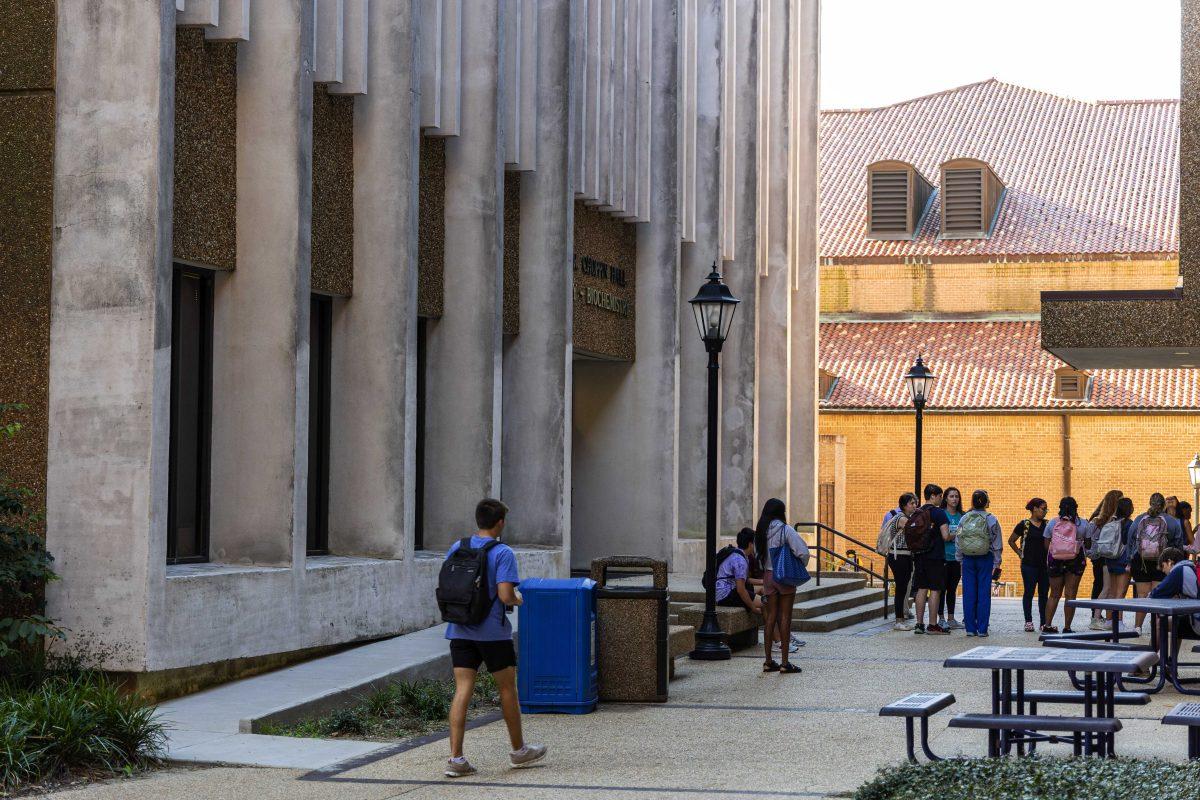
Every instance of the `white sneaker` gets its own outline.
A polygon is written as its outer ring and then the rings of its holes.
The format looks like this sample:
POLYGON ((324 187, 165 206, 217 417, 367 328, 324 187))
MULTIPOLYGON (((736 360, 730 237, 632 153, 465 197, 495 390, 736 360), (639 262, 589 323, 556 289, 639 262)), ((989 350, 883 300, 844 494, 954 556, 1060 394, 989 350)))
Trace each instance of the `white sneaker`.
POLYGON ((444 775, 449 778, 455 778, 464 777, 476 774, 477 770, 470 765, 464 758, 461 762, 449 759, 444 770, 444 775))
POLYGON ((961 629, 965 626, 955 618, 952 616, 948 619, 946 627, 950 629, 961 629))
MULTIPOLYGON (((801 645, 798 640, 793 636, 789 641, 789 649, 788 647, 789 654, 797 653, 801 645)), ((780 644, 777 640, 773 645, 773 649, 778 650, 782 649, 780 644)))
POLYGON ((1089 630, 1101 631, 1106 630, 1110 627, 1104 620, 1097 618, 1093 618, 1089 625, 1089 630))
POLYGON ((524 767, 540 760, 545 757, 547 750, 545 745, 526 743, 521 749, 510 753, 510 765, 515 768, 524 767))
POLYGON ((914 629, 914 624, 906 620, 897 620, 893 626, 893 631, 910 631, 914 629))

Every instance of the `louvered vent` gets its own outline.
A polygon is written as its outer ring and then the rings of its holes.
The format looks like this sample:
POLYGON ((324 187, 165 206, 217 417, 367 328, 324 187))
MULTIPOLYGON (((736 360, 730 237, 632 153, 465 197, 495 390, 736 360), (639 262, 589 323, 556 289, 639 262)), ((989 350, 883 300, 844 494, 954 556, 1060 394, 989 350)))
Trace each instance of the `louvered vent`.
POLYGON ((983 170, 978 168, 969 169, 948 169, 944 171, 943 186, 943 212, 945 216, 943 228, 946 234, 976 234, 985 231, 984 210, 983 170))
POLYGON ((869 231, 871 235, 905 234, 909 233, 908 216, 908 200, 909 178, 907 171, 875 171, 870 174, 870 220, 869 231))
POLYGON ((1055 377, 1055 398, 1067 400, 1084 400, 1088 399, 1089 374, 1085 372, 1072 370, 1068 368, 1064 368, 1057 371, 1055 377))

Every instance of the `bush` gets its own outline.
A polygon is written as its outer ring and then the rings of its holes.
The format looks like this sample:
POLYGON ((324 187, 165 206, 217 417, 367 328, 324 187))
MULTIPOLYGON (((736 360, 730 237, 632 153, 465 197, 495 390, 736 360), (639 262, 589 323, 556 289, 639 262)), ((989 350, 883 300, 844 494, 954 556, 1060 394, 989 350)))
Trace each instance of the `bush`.
POLYGON ((1159 760, 1025 757, 1004 759, 948 759, 940 762, 884 768, 874 779, 858 789, 854 800, 979 800, 982 796, 992 800, 1193 800, 1200 795, 1200 762, 1178 764, 1159 760))
POLYGON ((36 685, 24 685, 10 680, 0 683, 0 790, 10 790, 23 783, 44 780, 67 770, 95 770, 110 773, 127 772, 145 767, 157 761, 164 748, 164 725, 155 719, 155 708, 136 695, 124 694, 114 682, 99 673, 76 672, 49 675, 36 685))

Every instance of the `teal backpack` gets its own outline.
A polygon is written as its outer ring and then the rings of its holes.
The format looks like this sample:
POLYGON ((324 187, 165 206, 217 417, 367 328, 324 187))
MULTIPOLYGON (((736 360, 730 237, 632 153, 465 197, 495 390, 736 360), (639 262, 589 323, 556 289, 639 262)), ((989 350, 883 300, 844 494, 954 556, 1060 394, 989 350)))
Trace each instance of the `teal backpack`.
POLYGON ((957 535, 957 541, 960 552, 965 556, 979 556, 989 554, 991 547, 986 514, 974 510, 965 514, 961 520, 957 535))

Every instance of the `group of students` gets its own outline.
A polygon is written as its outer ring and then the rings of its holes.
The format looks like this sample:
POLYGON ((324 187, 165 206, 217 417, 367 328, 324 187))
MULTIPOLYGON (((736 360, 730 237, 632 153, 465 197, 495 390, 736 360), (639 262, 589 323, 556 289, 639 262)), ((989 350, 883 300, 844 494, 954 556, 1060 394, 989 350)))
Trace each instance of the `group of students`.
MULTIPOLYGON (((1092 598, 1123 598, 1132 584, 1136 597, 1198 596, 1200 573, 1188 558, 1197 551, 1189 504, 1158 493, 1151 495, 1147 510, 1135 518, 1133 501, 1118 490, 1109 491, 1089 519, 1080 518, 1074 497, 1062 497, 1056 514, 1051 518, 1047 501, 1035 497, 1025 505, 1030 516, 1015 526, 1007 542, 1021 563, 1025 632, 1059 633, 1052 620, 1062 599, 1074 600, 1090 560, 1093 577, 1092 598), (1032 607, 1035 592, 1038 600, 1039 626, 1034 625, 1032 607)), ((968 636, 988 637, 992 582, 1000 579, 1004 545, 1000 524, 988 510, 990 499, 986 490, 975 490, 965 510, 960 490, 929 484, 923 489, 924 505, 911 493, 905 493, 883 519, 875 550, 885 557, 895 582, 894 629, 924 634, 945 634, 964 627, 968 636), (963 597, 963 622, 955 618, 955 598, 961 581, 963 597), (910 598, 916 609, 915 620, 909 608, 910 598)), ((1113 620, 1096 610, 1089 627, 1104 630, 1113 620)), ((1064 632, 1071 633, 1075 609, 1064 604, 1064 632)), ((1138 613, 1134 625, 1140 631, 1146 615, 1138 613)), ((1192 631, 1185 628, 1181 633, 1190 639, 1192 631)))
POLYGON ((810 554, 807 545, 793 527, 786 522, 786 508, 784 502, 773 497, 765 503, 755 528, 744 528, 737 534, 736 545, 730 545, 716 554, 715 597, 718 606, 741 607, 763 615, 765 658, 762 671, 792 674, 803 671, 789 657, 805 644, 791 633, 793 612, 798 586, 804 582, 810 554), (802 566, 800 577, 776 574, 782 557, 802 566), (779 652, 780 660, 775 660, 775 652, 779 652))
POLYGON ((913 492, 901 495, 897 507, 885 514, 875 549, 885 556, 896 587, 894 602, 895 628, 921 634, 946 635, 954 628, 965 628, 967 636, 987 637, 990 616, 991 582, 999 577, 1003 554, 1003 538, 999 521, 989 512, 990 496, 982 489, 973 492, 969 509, 964 509, 961 491, 954 487, 944 490, 935 483, 924 486, 924 505, 913 492), (963 622, 955 618, 957 590, 961 582, 963 592, 963 622), (916 610, 915 621, 910 620, 908 600, 911 587, 916 610))
MULTIPOLYGON (((1092 598, 1123 598, 1132 586, 1135 597, 1195 596, 1195 576, 1185 582, 1179 574, 1168 584, 1166 580, 1173 567, 1191 568, 1190 558, 1196 551, 1191 504, 1154 492, 1150 497, 1146 511, 1135 516, 1134 501, 1117 489, 1108 492, 1088 519, 1079 518, 1077 501, 1071 497, 1061 498, 1057 515, 1048 518, 1048 503, 1040 498, 1031 499, 1026 507, 1029 517, 1014 528, 1008 543, 1021 559, 1025 631, 1035 631, 1031 606, 1036 591, 1038 603, 1039 629, 1046 634, 1059 632, 1053 621, 1061 598, 1075 599, 1089 560, 1093 578, 1092 598), (1183 582, 1183 592, 1172 589, 1183 582)), ((1113 621, 1097 610, 1088 627, 1105 630, 1113 621)), ((1065 606, 1063 632, 1073 632, 1074 608, 1065 606)), ((1135 628, 1141 631, 1145 615, 1140 613, 1135 616, 1135 628)))

